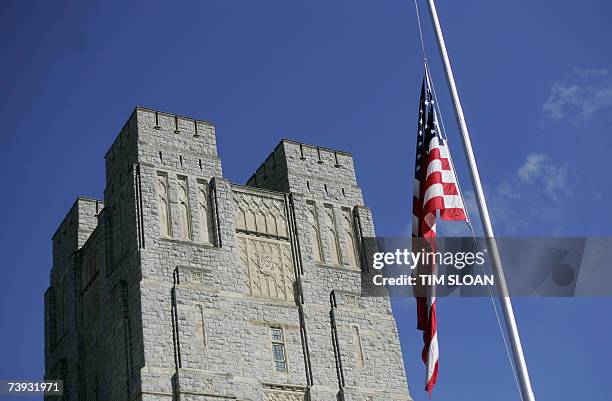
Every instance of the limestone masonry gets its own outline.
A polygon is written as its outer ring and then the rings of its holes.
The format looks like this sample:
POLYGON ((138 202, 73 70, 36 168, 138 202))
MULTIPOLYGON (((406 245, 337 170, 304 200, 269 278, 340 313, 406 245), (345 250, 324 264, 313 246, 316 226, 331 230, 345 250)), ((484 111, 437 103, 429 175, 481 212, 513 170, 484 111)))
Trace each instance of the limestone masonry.
POLYGON ((365 265, 362 238, 375 235, 371 213, 364 203, 350 154, 283 139, 243 187, 224 179, 216 145, 215 128, 211 123, 137 107, 107 153, 104 201, 79 197, 53 236, 53 265, 45 298, 45 379, 64 379, 64 398, 47 396, 48 400, 247 401, 361 401, 410 400, 396 326, 388 298, 360 297, 360 270, 365 265))

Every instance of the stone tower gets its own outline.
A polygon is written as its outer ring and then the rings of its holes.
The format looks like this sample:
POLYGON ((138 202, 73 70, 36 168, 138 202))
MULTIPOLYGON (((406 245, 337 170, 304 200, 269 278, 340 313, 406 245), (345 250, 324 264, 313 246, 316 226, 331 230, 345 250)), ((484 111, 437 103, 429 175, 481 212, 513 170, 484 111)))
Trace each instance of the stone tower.
POLYGON ((283 139, 243 187, 224 179, 216 146, 215 128, 211 123, 137 107, 106 154, 106 187, 103 201, 79 197, 53 236, 53 264, 50 287, 45 294, 45 378, 64 380, 64 400, 160 400, 349 401, 409 400, 398 335, 388 299, 360 297, 360 270, 364 264, 362 238, 375 235, 370 210, 364 205, 350 154, 283 139))

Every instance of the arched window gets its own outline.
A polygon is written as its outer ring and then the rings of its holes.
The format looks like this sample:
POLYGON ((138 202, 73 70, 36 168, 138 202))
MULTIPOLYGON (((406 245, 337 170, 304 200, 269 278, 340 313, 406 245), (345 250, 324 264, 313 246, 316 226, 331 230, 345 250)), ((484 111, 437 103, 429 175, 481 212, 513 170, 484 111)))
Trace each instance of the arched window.
POLYGON ((160 235, 170 237, 171 235, 171 231, 170 212, 168 198, 168 185, 167 176, 162 173, 158 173, 157 180, 158 208, 159 213, 160 235))
POLYGON ((358 260, 357 245, 355 233, 351 211, 348 209, 342 209, 343 219, 343 227, 347 241, 348 260, 348 264, 352 267, 358 267, 358 260))
POLYGON ((332 205, 326 205, 325 210, 327 237, 331 258, 332 264, 336 265, 340 265, 340 253, 338 245, 338 241, 337 232, 333 210, 332 205))
POLYGON ((212 244, 211 238, 210 209, 208 191, 208 186, 206 182, 198 180, 198 206, 200 221, 200 230, 201 242, 207 244, 212 244))
POLYGON ((319 228, 315 204, 308 202, 308 220, 310 228, 311 241, 313 249, 313 257, 316 262, 322 262, 321 241, 320 233, 319 228))
POLYGON ((179 189, 179 200, 181 232, 181 238, 187 240, 191 240, 192 236, 190 211, 189 204, 189 196, 188 185, 186 177, 178 177, 179 189))

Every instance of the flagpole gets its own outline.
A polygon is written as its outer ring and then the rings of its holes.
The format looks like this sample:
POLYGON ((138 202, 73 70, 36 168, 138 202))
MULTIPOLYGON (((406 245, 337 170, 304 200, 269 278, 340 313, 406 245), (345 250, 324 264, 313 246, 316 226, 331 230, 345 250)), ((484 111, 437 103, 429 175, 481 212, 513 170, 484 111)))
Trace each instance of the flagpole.
POLYGON ((472 181, 475 191, 475 195, 492 265, 496 278, 496 282, 500 295, 500 300, 519 381, 523 401, 536 401, 532 388, 524 355, 511 301, 508 292, 505 277, 486 202, 466 122, 456 86, 442 31, 435 6, 434 0, 428 0, 429 10, 436 34, 439 51, 442 58, 449 88, 453 102, 457 121, 468 161, 472 181))

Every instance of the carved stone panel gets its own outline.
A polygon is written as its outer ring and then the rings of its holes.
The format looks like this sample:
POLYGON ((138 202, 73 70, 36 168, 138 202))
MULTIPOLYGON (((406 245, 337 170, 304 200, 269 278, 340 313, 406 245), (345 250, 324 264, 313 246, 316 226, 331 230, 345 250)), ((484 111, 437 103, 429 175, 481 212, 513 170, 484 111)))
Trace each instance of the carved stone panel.
POLYGON ((290 242, 264 238, 246 234, 238 234, 240 257, 241 262, 246 271, 247 281, 247 287, 249 294, 258 297, 290 301, 294 300, 294 269, 291 254, 290 242))
POLYGON ((276 391, 265 391, 265 401, 305 401, 305 394, 302 392, 298 392, 276 391))
POLYGON ((285 202, 282 197, 274 196, 269 196, 263 193, 262 194, 241 190, 234 188, 234 199, 236 207, 236 229, 240 231, 244 231, 279 237, 288 237, 287 224, 287 220, 285 210, 285 202))

